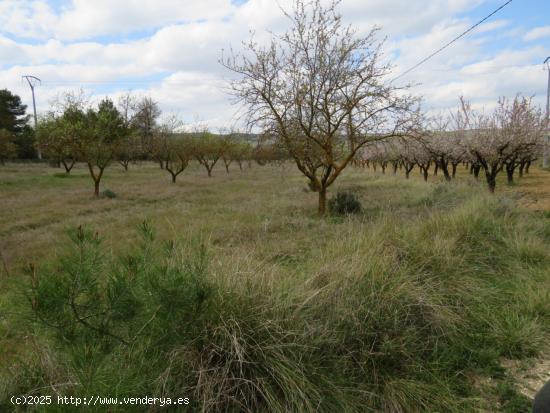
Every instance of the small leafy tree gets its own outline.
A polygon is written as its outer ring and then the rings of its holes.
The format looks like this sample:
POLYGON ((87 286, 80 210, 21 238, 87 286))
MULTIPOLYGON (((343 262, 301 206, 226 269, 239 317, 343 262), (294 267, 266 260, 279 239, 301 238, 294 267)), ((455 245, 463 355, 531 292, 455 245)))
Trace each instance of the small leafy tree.
POLYGON ((246 161, 250 163, 253 158, 253 149, 252 145, 248 142, 244 140, 239 140, 236 144, 234 149, 233 156, 238 165, 241 172, 243 169, 243 165, 246 161))
POLYGON ((67 174, 69 174, 76 162, 76 141, 79 135, 78 129, 80 122, 82 122, 84 116, 83 112, 74 107, 70 107, 65 110, 62 116, 57 116, 52 112, 49 113, 39 121, 37 129, 37 136, 38 144, 40 145, 45 156, 59 166, 62 163, 67 174))
POLYGON ((216 164, 222 156, 225 148, 221 139, 208 131, 205 130, 195 134, 193 141, 193 155, 198 162, 206 168, 208 177, 212 177, 212 171, 216 164))
POLYGON ((129 129, 125 135, 121 140, 117 148, 116 158, 119 164, 123 167, 125 171, 128 171, 129 166, 130 162, 136 162, 142 154, 142 151, 140 145, 140 140, 138 135, 134 129, 129 129))
POLYGON ((189 262, 178 260, 172 244, 161 251, 154 249, 154 230, 145 222, 139 226, 141 249, 125 259, 112 260, 102 249, 101 239, 98 233, 82 227, 70 232, 72 247, 55 268, 45 269, 30 268, 31 284, 29 298, 38 320, 46 326, 55 329, 61 342, 71 343, 76 350, 81 343, 87 352, 98 343, 104 352, 116 345, 127 347, 141 339, 143 344, 150 343, 152 351, 159 345, 171 342, 172 334, 181 334, 185 332, 186 325, 180 321, 201 312, 201 306, 208 297, 210 290, 203 277, 206 270, 207 258, 204 248, 200 250, 196 260, 189 262))
POLYGON ((184 137, 172 136, 167 144, 167 150, 168 154, 165 165, 165 169, 170 173, 172 179, 172 183, 176 183, 176 177, 186 169, 192 157, 192 149, 189 140, 184 137))
POLYGON ((183 172, 187 167, 193 155, 191 139, 179 133, 182 127, 182 122, 175 117, 171 117, 155 129, 153 144, 153 157, 164 164, 164 169, 171 174, 172 183, 176 183, 177 176, 183 172))
POLYGON ((90 108, 83 117, 78 118, 73 126, 79 131, 78 148, 78 152, 83 161, 87 164, 90 175, 94 183, 94 195, 98 198, 101 179, 106 168, 114 158, 121 141, 126 135, 128 131, 124 124, 124 120, 111 100, 105 99, 99 103, 97 110, 90 108))
POLYGON ((229 167, 234 160, 235 160, 237 147, 237 143, 233 134, 228 134, 220 139, 222 139, 221 145, 223 146, 222 153, 222 160, 224 164, 225 168, 227 174, 229 174, 229 167))

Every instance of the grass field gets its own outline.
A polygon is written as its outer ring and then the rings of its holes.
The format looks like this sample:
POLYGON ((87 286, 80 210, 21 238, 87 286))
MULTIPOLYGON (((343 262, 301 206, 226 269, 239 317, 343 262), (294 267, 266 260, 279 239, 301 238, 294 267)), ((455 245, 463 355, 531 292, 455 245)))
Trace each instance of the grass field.
MULTIPOLYGON (((550 173, 537 169, 510 188, 500 183, 495 196, 461 170, 457 181, 445 184, 438 176, 425 184, 415 172, 410 180, 351 168, 335 183, 331 193, 343 188, 358 193, 364 208, 360 216, 317 218, 315 196, 292 165, 259 167, 226 173, 220 166, 211 178, 195 164, 171 185, 169 175, 152 163, 131 167, 129 173, 114 165, 107 172, 101 187, 116 192, 114 199, 92 197, 92 182, 81 165, 68 176, 41 164, 8 164, 0 169, 0 247, 2 257, 0 309, 0 408, 9 406, 7 396, 32 392, 74 394, 95 393, 140 396, 158 390, 159 377, 164 377, 163 394, 187 393, 193 402, 190 410, 231 411, 357 411, 420 412, 529 411, 531 391, 522 378, 526 371, 537 371, 537 363, 546 363, 550 338, 550 173), (205 245, 209 259, 206 281, 214 291, 206 320, 190 322, 196 335, 216 345, 197 348, 183 332, 163 341, 153 355, 145 344, 139 352, 127 353, 123 346, 99 350, 103 361, 88 361, 95 369, 88 381, 82 379, 83 364, 77 362, 80 346, 89 350, 95 339, 87 336, 85 343, 66 344, 33 319, 25 294, 30 282, 24 271, 30 262, 40 270, 55 267, 71 248, 67 230, 86 224, 103 238, 102 250, 112 266, 119 257, 132 253, 141 245, 135 228, 146 219, 154 229, 159 242, 175 239, 184 251, 192 251, 195 244, 205 245), (185 374, 170 376, 164 363, 185 365, 185 374), (154 366, 140 377, 144 363, 154 366), (61 390, 55 383, 72 383, 61 390)), ((539 373, 530 387, 538 386, 545 375, 539 373)))

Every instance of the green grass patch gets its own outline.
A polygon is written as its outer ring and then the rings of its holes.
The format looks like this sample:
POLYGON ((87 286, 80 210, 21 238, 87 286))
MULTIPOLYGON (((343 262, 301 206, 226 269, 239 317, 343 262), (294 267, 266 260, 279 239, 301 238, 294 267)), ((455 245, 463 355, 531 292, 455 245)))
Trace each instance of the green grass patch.
MULTIPOLYGON (((189 411, 265 412, 430 412, 527 411, 529 403, 501 366, 501 358, 522 359, 544 354, 550 335, 550 243, 547 217, 518 209, 512 200, 491 195, 474 183, 427 184, 411 179, 408 183, 393 177, 365 177, 353 170, 333 190, 354 190, 364 206, 359 214, 323 219, 316 218, 314 194, 303 192, 297 182, 284 184, 276 170, 259 169, 235 178, 223 176, 223 184, 213 179, 191 189, 192 179, 155 197, 150 192, 130 194, 133 217, 148 215, 155 224, 144 224, 126 233, 124 244, 118 231, 114 237, 90 207, 89 224, 58 238, 60 257, 43 261, 29 271, 12 275, 3 281, 0 333, 6 333, 10 353, 0 374, 0 408, 10 409, 10 394, 51 394, 53 388, 62 395, 190 397, 189 411), (478 387, 474 377, 491 378, 496 384, 490 392, 478 387), (13 348, 21 336, 30 337, 22 351, 13 348)), ((73 411, 74 407, 50 406, 39 411, 73 411)), ((128 172, 129 179, 148 178, 144 172, 128 172)), ((113 412, 136 411, 124 406, 111 406, 113 412)))

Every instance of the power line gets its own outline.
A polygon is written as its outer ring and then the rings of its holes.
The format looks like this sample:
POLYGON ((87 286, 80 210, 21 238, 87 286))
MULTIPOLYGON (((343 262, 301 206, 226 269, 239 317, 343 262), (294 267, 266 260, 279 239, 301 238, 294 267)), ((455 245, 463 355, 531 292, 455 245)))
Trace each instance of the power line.
POLYGON ((509 0, 503 4, 491 13, 481 20, 462 33, 434 52, 409 69, 402 73, 398 76, 393 79, 392 78, 392 82, 398 79, 414 70, 421 65, 433 57, 470 32, 487 20, 509 4, 514 0, 509 0))

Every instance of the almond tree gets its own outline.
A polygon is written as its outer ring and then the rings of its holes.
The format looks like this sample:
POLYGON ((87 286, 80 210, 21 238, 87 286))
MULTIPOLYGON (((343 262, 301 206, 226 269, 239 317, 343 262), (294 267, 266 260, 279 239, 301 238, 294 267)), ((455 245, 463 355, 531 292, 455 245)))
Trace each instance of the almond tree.
POLYGON ((208 177, 212 177, 212 171, 216 164, 222 156, 225 148, 221 139, 208 131, 209 130, 203 130, 203 131, 196 133, 193 140, 193 156, 200 164, 204 166, 207 171, 208 177))
POLYGON ((516 96, 513 101, 503 98, 499 99, 496 109, 488 115, 474 111, 468 102, 461 98, 461 109, 468 128, 467 134, 468 138, 468 150, 484 170, 489 190, 493 193, 496 187, 496 176, 506 167, 507 163, 514 162, 518 156, 538 147, 544 133, 547 123, 542 114, 540 108, 534 107, 530 98, 516 96))
POLYGON ((99 103, 97 110, 89 108, 84 117, 75 120, 75 126, 79 132, 79 138, 77 144, 79 155, 87 165, 91 177, 94 183, 94 194, 97 198, 99 194, 100 182, 106 168, 115 157, 118 146, 127 133, 123 119, 119 112, 111 100, 105 99, 99 103))
POLYGON ((429 170, 434 160, 431 153, 427 148, 423 141, 419 140, 410 140, 404 144, 407 149, 406 156, 411 162, 419 168, 423 177, 424 181, 428 181, 429 170))
POLYGON ((176 183, 177 176, 183 172, 187 167, 193 155, 192 148, 192 142, 190 138, 179 133, 183 125, 176 117, 171 117, 154 130, 153 145, 153 157, 163 163, 165 171, 170 172, 172 183, 176 183))
POLYGON ((308 180, 310 188, 318 193, 318 213, 325 214, 327 189, 368 142, 406 135, 415 125, 415 108, 417 101, 404 93, 402 89, 389 82, 390 66, 382 61, 382 42, 377 40, 378 31, 375 27, 365 36, 359 36, 353 28, 344 26, 335 8, 339 2, 335 0, 326 8, 320 0, 297 0, 292 14, 286 13, 293 26, 281 36, 272 36, 270 44, 265 47, 252 40, 244 44, 245 50, 241 55, 233 53, 228 57, 222 57, 222 64, 239 76, 232 84, 233 93, 248 109, 248 122, 269 132, 283 145, 301 172, 308 180))
POLYGON ((76 141, 79 135, 79 129, 85 115, 77 106, 67 106, 61 116, 57 115, 53 112, 46 114, 40 121, 37 127, 37 140, 45 156, 59 166, 62 164, 67 174, 69 174, 77 161, 77 154, 76 141))
POLYGON ((434 175, 440 170, 443 172, 446 181, 450 181, 452 177, 449 171, 449 167, 452 157, 452 149, 455 142, 452 138, 452 133, 450 130, 450 119, 440 116, 436 116, 428 121, 428 125, 422 136, 422 142, 426 151, 429 153, 435 165, 434 175))
POLYGON ((123 167, 125 171, 128 171, 129 165, 131 162, 135 162, 143 155, 143 151, 141 150, 140 139, 135 130, 133 129, 128 129, 128 132, 125 137, 121 141, 117 149, 116 158, 119 164, 123 167))
POLYGON ((242 172, 243 168, 243 164, 248 161, 250 165, 253 155, 253 149, 251 145, 246 141, 241 139, 235 143, 233 150, 232 156, 239 166, 239 168, 242 172))
POLYGON ((184 137, 173 136, 167 144, 168 154, 165 165, 165 169, 171 174, 172 179, 172 183, 176 183, 176 177, 186 169, 192 157, 192 149, 190 141, 184 137))

